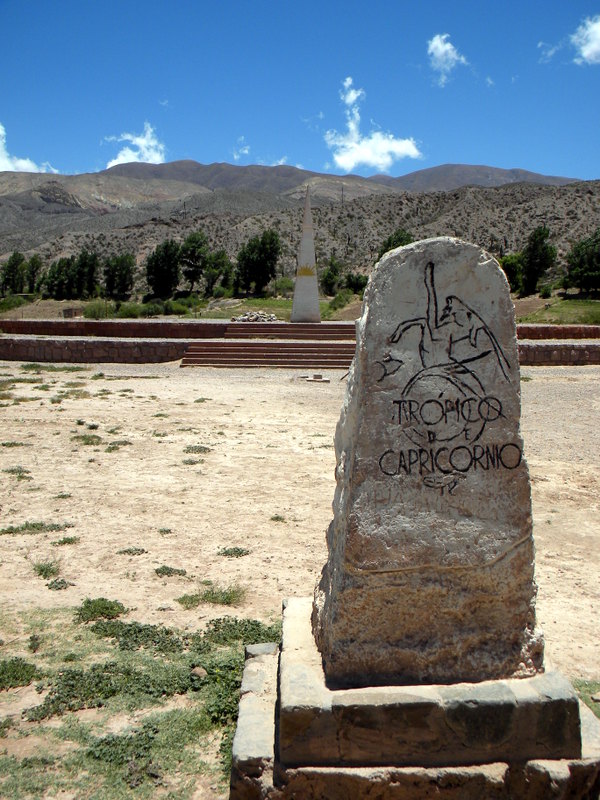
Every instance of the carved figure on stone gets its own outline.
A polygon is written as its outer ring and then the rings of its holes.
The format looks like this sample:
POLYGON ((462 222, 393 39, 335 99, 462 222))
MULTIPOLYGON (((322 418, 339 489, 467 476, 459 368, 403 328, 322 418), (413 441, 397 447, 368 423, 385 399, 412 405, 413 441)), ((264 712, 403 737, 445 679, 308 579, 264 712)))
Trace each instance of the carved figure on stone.
MULTIPOLYGON (((390 344, 397 344, 407 332, 416 327, 420 329, 420 340, 418 350, 423 368, 427 369, 435 367, 444 368, 455 374, 469 374, 477 379, 465 365, 494 355, 506 380, 510 380, 508 373, 511 367, 496 337, 484 319, 472 308, 456 295, 448 295, 445 299, 445 304, 440 315, 434 277, 435 264, 431 261, 425 266, 424 276, 427 298, 425 315, 401 321, 389 338, 390 344)), ((388 352, 379 363, 383 371, 380 381, 397 372, 404 362, 388 352)))

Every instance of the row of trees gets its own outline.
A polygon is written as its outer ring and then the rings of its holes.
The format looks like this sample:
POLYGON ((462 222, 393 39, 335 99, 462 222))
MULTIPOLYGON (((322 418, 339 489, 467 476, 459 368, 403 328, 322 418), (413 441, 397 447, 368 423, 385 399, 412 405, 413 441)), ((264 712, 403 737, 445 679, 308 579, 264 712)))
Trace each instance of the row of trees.
MULTIPOLYGON (((170 239, 165 240, 152 251, 146 260, 145 272, 150 294, 162 298, 172 297, 183 279, 191 293, 199 288, 208 296, 212 295, 217 284, 236 293, 240 292, 261 294, 271 279, 275 277, 282 246, 278 234, 272 230, 266 230, 262 235, 251 238, 239 251, 235 268, 224 250, 211 251, 205 234, 201 231, 193 232, 180 244, 170 239)), ((133 254, 128 253, 102 258, 95 252, 83 249, 80 254, 56 259, 44 272, 42 259, 36 253, 28 260, 16 250, 0 268, 0 290, 3 295, 38 292, 54 299, 87 299, 100 296, 121 301, 129 297, 134 287, 136 262, 133 254)))
MULTIPOLYGON (((282 247, 277 231, 269 229, 247 241, 238 252, 235 266, 224 249, 211 251, 206 235, 201 231, 193 232, 180 244, 171 239, 165 240, 152 251, 146 260, 145 273, 150 294, 160 298, 172 297, 183 279, 191 293, 199 289, 207 296, 212 296, 218 286, 235 294, 246 293, 262 294, 270 281, 275 278, 282 247)), ((134 288, 135 258, 130 252, 101 259, 97 253, 83 249, 78 255, 57 259, 44 273, 42 259, 36 253, 28 260, 16 250, 0 268, 0 290, 3 295, 39 292, 54 299, 85 299, 98 296, 119 300, 128 298, 134 288)), ((512 290, 524 296, 532 294, 538 289, 541 279, 556 272, 557 250, 549 241, 551 233, 546 226, 538 226, 529 236, 523 251, 507 255, 500 260, 512 290)), ((593 235, 574 243, 567 257, 567 270, 562 280, 564 288, 576 287, 582 292, 600 290, 600 227, 593 235)), ((361 292, 366 282, 366 276, 350 271, 332 254, 321 274, 320 285, 325 294, 334 295, 340 291, 361 292)), ((388 250, 411 243, 414 237, 403 228, 398 228, 381 243, 378 255, 379 259, 388 250)))
POLYGON ((281 244, 279 236, 274 230, 269 229, 247 241, 238 252, 235 268, 224 250, 211 251, 205 234, 201 231, 190 234, 181 245, 171 239, 165 240, 155 248, 146 261, 146 277, 149 289, 153 295, 163 298, 172 296, 183 277, 191 293, 198 286, 202 284, 204 295, 211 296, 217 283, 225 289, 232 289, 234 294, 247 293, 262 294, 270 281, 276 276, 277 266, 281 253, 281 244))

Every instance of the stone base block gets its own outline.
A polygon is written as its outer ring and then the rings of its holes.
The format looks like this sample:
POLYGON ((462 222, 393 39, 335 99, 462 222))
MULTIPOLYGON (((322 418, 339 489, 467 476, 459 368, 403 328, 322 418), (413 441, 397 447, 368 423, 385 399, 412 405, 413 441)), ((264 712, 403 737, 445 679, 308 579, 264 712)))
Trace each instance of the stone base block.
POLYGON ((540 800, 548 798, 598 799, 600 792, 600 723, 588 708, 580 706, 569 683, 556 673, 526 679, 441 686, 379 687, 370 689, 328 691, 310 627, 311 598, 289 600, 284 611, 284 636, 279 662, 274 646, 249 648, 244 674, 239 719, 234 741, 230 799, 239 800, 327 799, 414 800, 422 798, 540 800))

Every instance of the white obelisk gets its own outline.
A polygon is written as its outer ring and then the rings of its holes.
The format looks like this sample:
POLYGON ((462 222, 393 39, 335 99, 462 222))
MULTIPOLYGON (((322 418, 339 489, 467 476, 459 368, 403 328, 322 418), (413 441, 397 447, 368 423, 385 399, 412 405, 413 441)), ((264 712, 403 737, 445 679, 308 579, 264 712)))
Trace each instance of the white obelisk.
POLYGON ((301 242, 299 248, 291 318, 290 322, 321 322, 320 315, 318 292, 318 286, 314 242, 314 233, 308 186, 307 188, 304 211, 301 242))

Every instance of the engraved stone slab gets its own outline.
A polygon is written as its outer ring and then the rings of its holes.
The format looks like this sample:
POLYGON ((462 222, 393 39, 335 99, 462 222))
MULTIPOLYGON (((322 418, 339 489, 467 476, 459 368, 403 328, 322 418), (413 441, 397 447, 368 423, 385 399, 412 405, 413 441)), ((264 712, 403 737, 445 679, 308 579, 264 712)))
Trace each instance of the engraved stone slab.
POLYGON ((495 260, 480 248, 451 238, 442 237, 418 242, 387 254, 375 269, 365 293, 362 316, 357 325, 357 346, 335 440, 337 461, 334 518, 327 533, 328 559, 315 593, 313 628, 329 685, 344 687, 409 683, 447 683, 533 675, 542 668, 543 640, 535 625, 534 555, 529 477, 520 434, 520 381, 513 307, 506 278, 495 260))

